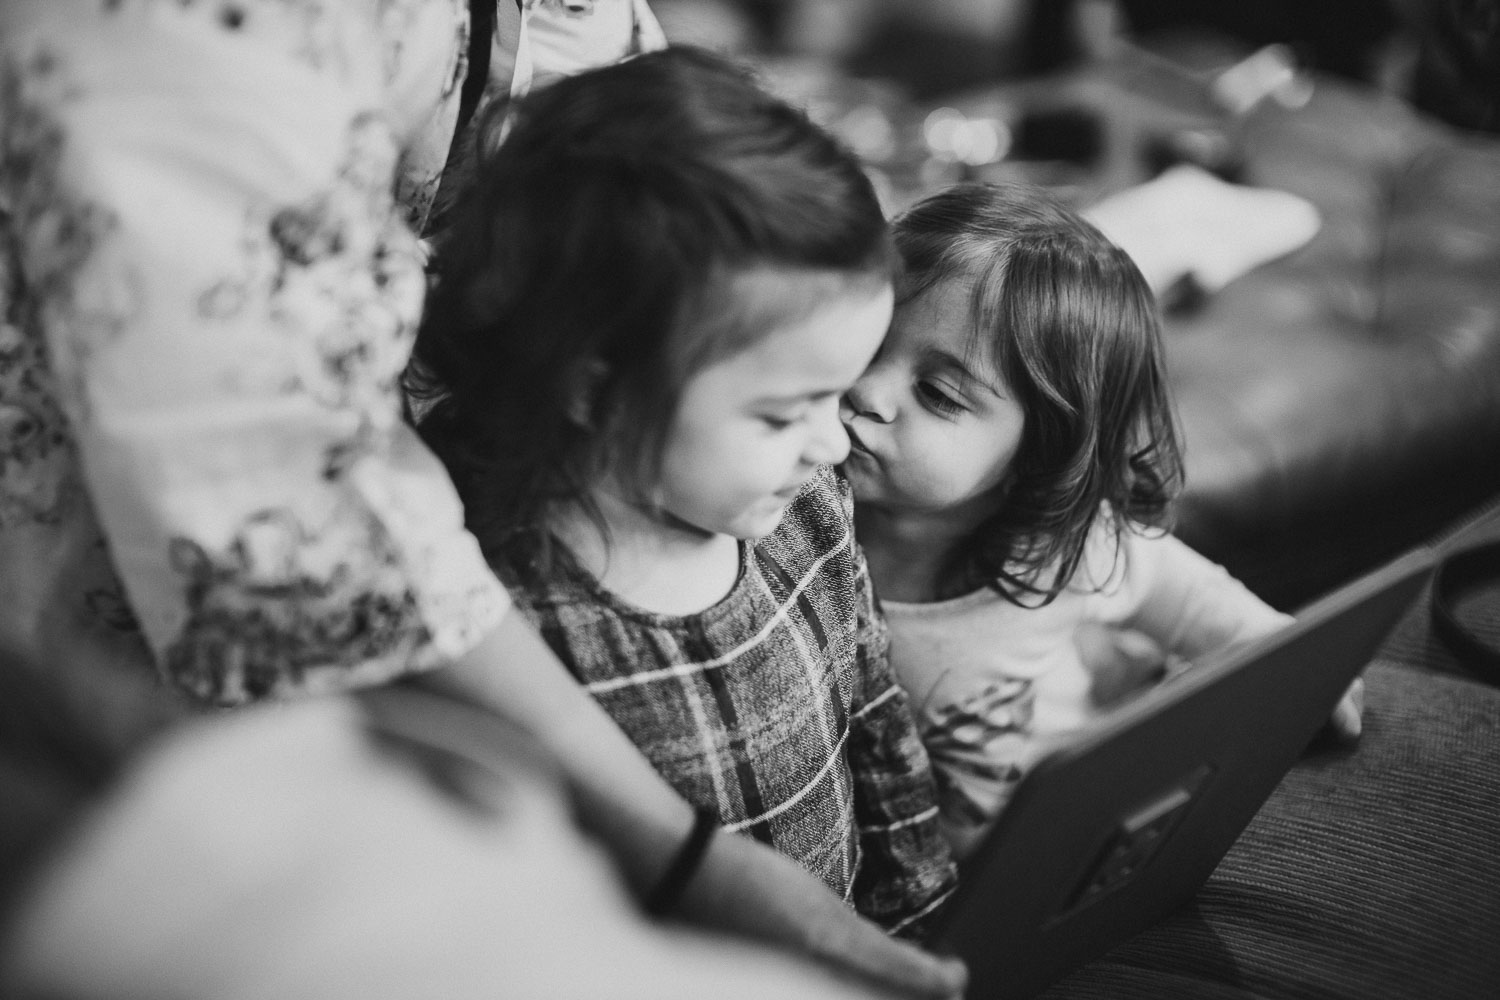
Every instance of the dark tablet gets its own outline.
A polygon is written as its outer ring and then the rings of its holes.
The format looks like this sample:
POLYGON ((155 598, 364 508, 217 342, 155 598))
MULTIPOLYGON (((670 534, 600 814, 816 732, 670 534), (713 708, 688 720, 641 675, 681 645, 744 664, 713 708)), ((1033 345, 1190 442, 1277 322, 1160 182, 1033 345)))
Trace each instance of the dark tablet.
POLYGON ((1028 997, 1189 901, 1326 721, 1343 694, 1420 589, 1434 566, 1434 552, 1420 548, 1310 604, 1283 630, 1206 660, 1119 709, 1087 732, 1050 748, 1017 787, 1009 806, 961 869, 960 888, 942 926, 941 940, 969 964, 971 1000, 1028 997))

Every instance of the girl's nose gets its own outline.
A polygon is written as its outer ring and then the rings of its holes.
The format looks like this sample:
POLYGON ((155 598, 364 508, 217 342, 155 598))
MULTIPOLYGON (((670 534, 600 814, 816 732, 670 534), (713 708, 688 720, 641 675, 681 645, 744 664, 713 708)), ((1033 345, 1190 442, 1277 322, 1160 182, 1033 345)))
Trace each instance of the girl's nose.
POLYGON ((809 464, 820 465, 836 465, 846 458, 850 449, 850 441, 841 419, 842 404, 833 404, 822 408, 813 421, 812 433, 809 438, 804 457, 809 464))
POLYGON ((840 415, 845 420, 851 420, 857 416, 883 423, 889 422, 893 415, 888 400, 890 394, 883 390, 879 375, 873 367, 865 372, 845 394, 840 403, 840 415))

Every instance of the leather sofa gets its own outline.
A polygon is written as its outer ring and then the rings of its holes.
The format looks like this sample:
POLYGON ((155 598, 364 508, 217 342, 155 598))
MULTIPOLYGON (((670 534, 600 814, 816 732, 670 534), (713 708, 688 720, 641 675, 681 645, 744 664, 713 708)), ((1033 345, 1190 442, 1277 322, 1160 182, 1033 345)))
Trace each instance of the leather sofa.
POLYGON ((1238 141, 1245 182, 1289 191, 1312 201, 1322 216, 1322 228, 1308 245, 1227 285, 1197 307, 1166 317, 1168 360, 1185 437, 1188 482, 1177 529, 1183 539, 1226 566, 1270 602, 1290 608, 1427 537, 1500 487, 1500 138, 1455 129, 1351 82, 1318 79, 1305 106, 1290 109, 1268 101, 1241 120, 1238 141))

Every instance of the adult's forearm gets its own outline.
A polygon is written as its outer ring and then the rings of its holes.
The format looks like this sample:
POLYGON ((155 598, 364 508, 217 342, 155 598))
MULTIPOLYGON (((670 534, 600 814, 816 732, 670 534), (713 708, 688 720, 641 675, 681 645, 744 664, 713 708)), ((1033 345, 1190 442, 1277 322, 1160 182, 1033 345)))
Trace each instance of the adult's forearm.
POLYGON ((504 996, 522 1000, 746 998, 772 996, 785 1000, 873 1000, 873 992, 835 981, 826 969, 744 942, 651 925, 632 908, 599 855, 578 835, 552 777, 515 738, 465 740, 487 729, 454 717, 436 734, 420 700, 394 698, 374 707, 379 738, 351 699, 320 699, 227 715, 176 730, 130 763, 126 776, 78 822, 24 896, 15 921, 0 929, 0 996, 17 997, 131 998, 314 996, 328 1000, 440 996, 450 1000, 504 996), (452 744, 482 750, 474 791, 494 808, 455 809, 443 782, 425 781, 424 741, 435 751, 452 744), (569 934, 587 926, 590 961, 578 962, 569 934))
POLYGON ((451 667, 420 678, 419 682, 490 708, 528 729, 560 764, 573 791, 580 820, 609 850, 631 888, 639 897, 653 887, 693 825, 694 811, 657 773, 630 740, 572 678, 558 659, 519 614, 512 612, 470 652, 451 667))
MULTIPOLYGON (((638 900, 655 888, 693 826, 694 810, 672 789, 602 709, 579 686, 532 628, 514 611, 468 655, 452 667, 420 678, 419 682, 491 707, 529 729, 559 762, 571 784, 580 823, 604 845, 638 900)), ((682 920, 782 946, 901 995, 939 998, 957 996, 965 979, 961 965, 886 936, 880 928, 858 916, 817 879, 788 858, 753 840, 722 833, 715 835, 673 913, 682 920)))

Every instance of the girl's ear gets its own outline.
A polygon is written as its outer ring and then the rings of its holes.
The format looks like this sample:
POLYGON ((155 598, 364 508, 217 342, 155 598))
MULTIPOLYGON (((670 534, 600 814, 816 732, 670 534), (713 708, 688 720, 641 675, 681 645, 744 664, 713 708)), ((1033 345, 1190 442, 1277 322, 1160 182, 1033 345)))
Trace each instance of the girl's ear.
POLYGON ((575 363, 570 374, 566 390, 568 419, 578 427, 585 430, 596 430, 597 404, 600 389, 609 373, 609 365, 600 358, 586 358, 575 363))

